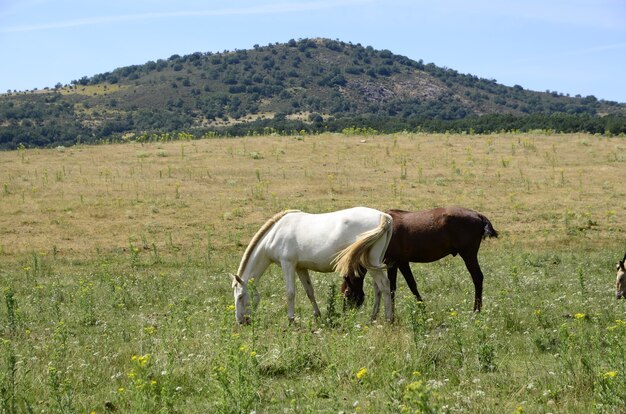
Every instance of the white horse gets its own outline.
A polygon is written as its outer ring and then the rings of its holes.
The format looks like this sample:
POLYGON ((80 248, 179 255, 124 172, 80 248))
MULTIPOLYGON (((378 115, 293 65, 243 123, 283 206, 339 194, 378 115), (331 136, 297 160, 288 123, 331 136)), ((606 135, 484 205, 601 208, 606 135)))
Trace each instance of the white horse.
POLYGON ((616 285, 616 298, 618 299, 622 298, 622 297, 626 299, 626 269, 625 265, 626 259, 626 253, 623 259, 618 262, 616 270, 617 270, 616 285))
MULTIPOLYGON (((256 284, 269 265, 275 263, 281 266, 286 286, 289 320, 294 321, 295 278, 297 274, 312 304, 315 317, 320 316, 308 270, 327 273, 335 270, 343 276, 351 271, 356 272, 359 266, 364 266, 369 270, 384 299, 386 320, 393 321, 393 313, 389 282, 383 271, 383 257, 391 237, 392 227, 392 218, 388 214, 367 207, 356 207, 324 214, 310 214, 295 210, 288 210, 277 214, 265 223, 255 235, 249 244, 241 260, 237 275, 232 275, 234 292, 236 321, 241 324, 249 323, 250 305, 248 284, 253 278, 256 284)), ((372 318, 375 318, 379 305, 379 297, 375 302, 372 318)), ((260 301, 258 293, 255 289, 254 306, 260 301)))

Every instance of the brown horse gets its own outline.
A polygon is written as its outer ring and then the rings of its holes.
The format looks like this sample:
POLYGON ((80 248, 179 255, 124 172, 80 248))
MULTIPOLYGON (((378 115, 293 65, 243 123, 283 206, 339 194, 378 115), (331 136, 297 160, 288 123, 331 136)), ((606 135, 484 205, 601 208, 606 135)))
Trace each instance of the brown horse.
MULTIPOLYGON (((477 255, 483 238, 499 236, 497 232, 485 216, 472 210, 460 207, 445 207, 426 211, 412 212, 392 209, 386 212, 393 218, 393 233, 385 256, 392 300, 395 296, 397 271, 401 271, 411 291, 418 301, 422 301, 413 275, 409 266, 410 262, 428 263, 436 261, 450 254, 461 256, 472 278, 475 289, 474 311, 480 311, 482 304, 483 275, 478 262, 477 255)), ((342 287, 342 291, 347 302, 352 305, 360 306, 364 302, 363 279, 366 270, 361 268, 357 274, 352 273, 345 277, 342 287)))
POLYGON ((622 298, 622 297, 626 299, 626 267, 625 269, 626 253, 623 259, 619 261, 617 265, 616 292, 616 298, 618 299, 622 298))

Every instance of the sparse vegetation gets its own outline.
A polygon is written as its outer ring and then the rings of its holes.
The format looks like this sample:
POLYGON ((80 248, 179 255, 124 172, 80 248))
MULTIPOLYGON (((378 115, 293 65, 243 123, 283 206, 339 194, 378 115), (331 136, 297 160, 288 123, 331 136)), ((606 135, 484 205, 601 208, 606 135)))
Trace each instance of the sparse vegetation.
POLYGON ((0 180, 9 190, 0 194, 0 410, 7 413, 30 412, 277 412, 617 412, 623 409, 626 374, 624 301, 614 300, 615 262, 624 255, 625 189, 624 138, 576 134, 422 135, 322 135, 202 139, 188 142, 133 142, 104 146, 70 146, 63 151, 32 149, 0 152, 0 180), (446 204, 460 204, 487 214, 501 236, 483 243, 479 257, 485 276, 483 312, 472 314, 473 285, 459 257, 413 266, 425 304, 417 305, 401 280, 396 299, 397 324, 368 323, 373 293, 368 281, 364 309, 342 313, 336 274, 311 274, 323 316, 316 322, 302 288, 297 288, 296 323, 290 326, 285 315, 284 283, 278 267, 272 267, 255 285, 262 297, 250 327, 235 327, 230 273, 235 271, 248 241, 270 215, 290 207, 318 213, 362 204, 377 208, 423 209, 446 204))

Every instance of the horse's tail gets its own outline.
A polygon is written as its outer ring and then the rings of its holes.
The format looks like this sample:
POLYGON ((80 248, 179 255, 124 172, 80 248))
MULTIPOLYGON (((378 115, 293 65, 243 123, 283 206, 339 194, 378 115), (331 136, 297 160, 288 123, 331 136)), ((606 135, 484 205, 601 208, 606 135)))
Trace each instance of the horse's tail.
POLYGON ((482 221, 484 228, 483 238, 492 237, 498 238, 498 233, 494 228, 488 218, 483 215, 479 213, 479 215, 482 221))
POLYGON ((369 259, 369 254, 371 249, 377 241, 383 237, 385 238, 385 247, 379 261, 381 264, 385 252, 391 238, 392 222, 391 216, 385 213, 381 213, 381 218, 378 227, 372 230, 362 233, 356 241, 343 250, 338 253, 333 262, 335 265, 335 271, 344 277, 349 274, 359 274, 359 265, 369 269, 384 269, 385 265, 373 265, 369 259))

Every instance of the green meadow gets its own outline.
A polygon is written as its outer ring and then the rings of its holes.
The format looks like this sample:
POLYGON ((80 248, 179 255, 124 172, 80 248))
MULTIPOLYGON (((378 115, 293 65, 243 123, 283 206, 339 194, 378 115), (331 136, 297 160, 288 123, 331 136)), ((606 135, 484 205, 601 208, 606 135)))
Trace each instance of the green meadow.
POLYGON ((626 400, 626 301, 615 300, 615 266, 626 250, 626 142, 623 137, 540 133, 528 134, 460 135, 438 134, 274 136, 149 142, 0 152, 0 412, 5 413, 314 413, 318 412, 355 413, 520 413, 623 412, 626 400), (325 212, 356 206, 420 210, 453 203, 485 213, 501 236, 484 241, 478 257, 485 277, 482 313, 472 313, 473 285, 460 257, 448 257, 434 263, 412 265, 425 306, 416 304, 403 280, 399 277, 395 324, 369 320, 373 294, 370 280, 366 281, 366 302, 360 310, 343 311, 338 274, 311 273, 322 315, 317 321, 301 286, 297 286, 296 323, 288 324, 284 284, 279 266, 272 266, 255 284, 262 298, 249 327, 235 325, 230 274, 235 272, 247 243, 266 220, 283 209, 325 212))

